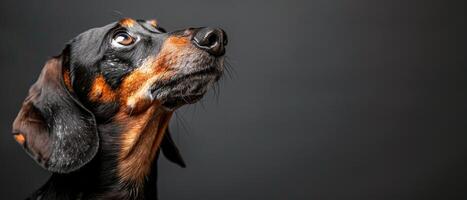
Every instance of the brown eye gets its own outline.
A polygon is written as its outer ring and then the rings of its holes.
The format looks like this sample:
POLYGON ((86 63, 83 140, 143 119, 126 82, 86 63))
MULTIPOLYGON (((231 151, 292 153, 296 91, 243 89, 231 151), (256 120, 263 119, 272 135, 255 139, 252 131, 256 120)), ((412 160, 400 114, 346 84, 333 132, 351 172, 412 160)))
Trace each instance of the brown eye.
POLYGON ((113 38, 113 41, 121 45, 126 46, 133 44, 135 41, 135 39, 126 32, 119 32, 115 34, 113 38))

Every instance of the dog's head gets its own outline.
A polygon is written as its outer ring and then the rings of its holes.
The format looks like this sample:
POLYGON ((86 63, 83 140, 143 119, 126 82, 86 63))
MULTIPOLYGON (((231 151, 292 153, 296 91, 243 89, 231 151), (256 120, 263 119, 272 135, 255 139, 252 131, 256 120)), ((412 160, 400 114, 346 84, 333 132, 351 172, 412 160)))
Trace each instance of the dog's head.
MULTIPOLYGON (((211 28, 192 28, 168 33, 153 20, 142 20, 125 19, 99 28, 91 29, 79 35, 68 43, 61 55, 50 59, 45 65, 36 83, 30 88, 29 93, 13 125, 13 131, 15 138, 39 164, 50 171, 64 173, 74 171, 89 162, 98 151, 100 142, 97 125, 107 123, 113 119, 122 119, 124 115, 127 121, 133 117, 138 117, 148 110, 156 108, 170 112, 185 104, 193 103, 201 98, 212 83, 218 80, 223 71, 223 57, 227 38, 224 30, 211 28)), ((140 120, 131 126, 140 126, 140 120)))

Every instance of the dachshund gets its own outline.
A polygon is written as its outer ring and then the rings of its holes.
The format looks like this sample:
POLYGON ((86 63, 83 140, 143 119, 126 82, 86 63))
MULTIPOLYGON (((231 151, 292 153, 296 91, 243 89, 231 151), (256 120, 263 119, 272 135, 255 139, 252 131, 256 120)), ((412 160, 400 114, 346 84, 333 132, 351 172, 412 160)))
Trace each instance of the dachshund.
POLYGON ((126 18, 102 27, 87 30, 68 42, 60 55, 51 58, 45 63, 37 80, 31 87, 14 122, 12 131, 14 138, 39 165, 52 173, 50 179, 39 189, 30 195, 28 199, 54 200, 83 199, 157 199, 157 162, 159 151, 170 161, 184 168, 185 163, 171 138, 168 125, 174 111, 181 106, 194 103, 201 99, 213 83, 219 80, 223 73, 225 48, 227 44, 227 35, 223 29, 206 27, 185 29, 168 33, 154 20, 137 20, 126 18))

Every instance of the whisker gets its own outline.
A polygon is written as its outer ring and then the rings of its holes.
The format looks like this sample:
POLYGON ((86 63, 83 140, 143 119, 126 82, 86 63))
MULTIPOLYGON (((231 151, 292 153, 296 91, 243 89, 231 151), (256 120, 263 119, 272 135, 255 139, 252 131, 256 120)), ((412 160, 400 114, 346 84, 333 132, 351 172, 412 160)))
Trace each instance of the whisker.
POLYGON ((193 106, 193 110, 192 115, 193 117, 193 113, 196 113, 197 112, 198 104, 194 104, 193 106))
POLYGON ((204 104, 204 100, 202 99, 200 102, 200 104, 204 111, 206 111, 206 108, 204 104))
POLYGON ((224 68, 225 68, 228 75, 230 79, 235 78, 239 77, 238 76, 238 74, 235 69, 232 65, 231 62, 230 57, 228 57, 226 56, 224 60, 224 68))
POLYGON ((179 112, 175 112, 176 119, 177 125, 178 126, 180 125, 181 126, 183 130, 182 132, 186 132, 184 133, 189 134, 189 133, 188 129, 189 130, 186 125, 186 121, 184 120, 183 115, 179 115, 179 112))
POLYGON ((132 106, 130 112, 129 111, 129 116, 131 116, 134 109, 134 106, 132 106))
POLYGON ((219 101, 220 91, 221 91, 220 88, 220 84, 221 83, 217 82, 215 83, 213 89, 214 87, 214 92, 217 105, 218 103, 219 105, 219 101))
POLYGON ((123 18, 124 16, 122 12, 118 10, 114 10, 116 9, 112 10, 112 14, 115 16, 120 17, 118 18, 123 18))

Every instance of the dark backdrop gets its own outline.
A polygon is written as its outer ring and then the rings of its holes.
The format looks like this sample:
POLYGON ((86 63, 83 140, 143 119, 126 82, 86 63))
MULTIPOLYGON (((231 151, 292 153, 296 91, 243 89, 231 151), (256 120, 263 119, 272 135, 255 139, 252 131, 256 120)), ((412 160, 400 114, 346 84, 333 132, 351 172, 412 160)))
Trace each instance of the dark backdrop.
POLYGON ((60 52, 66 42, 79 33, 92 27, 104 25, 125 16, 136 18, 157 18, 162 26, 170 30, 193 26, 221 26, 229 33, 228 58, 234 70, 232 77, 222 80, 218 99, 210 93, 201 103, 180 109, 171 125, 188 165, 187 169, 181 169, 162 158, 160 172, 160 199, 225 199, 229 200, 246 199, 360 199, 467 199, 467 138, 466 43, 466 7, 462 2, 425 0, 419 1, 329 0, 291 1, 219 1, 209 0, 184 2, 174 1, 30 1, 2 0, 0 4, 0 85, 1 89, 0 138, 0 199, 20 199, 44 183, 49 174, 34 163, 13 140, 10 134, 11 124, 30 85, 34 82, 47 58, 60 52))

